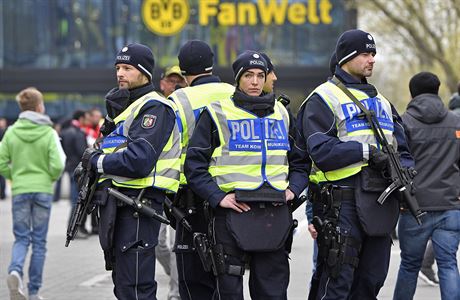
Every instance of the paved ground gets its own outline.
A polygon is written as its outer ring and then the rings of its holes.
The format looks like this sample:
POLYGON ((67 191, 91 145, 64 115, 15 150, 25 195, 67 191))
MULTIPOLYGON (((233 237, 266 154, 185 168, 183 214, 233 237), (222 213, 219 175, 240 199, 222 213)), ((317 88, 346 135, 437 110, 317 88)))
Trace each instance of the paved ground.
MULTIPOLYGON (((67 217, 70 209, 69 201, 64 199, 53 205, 48 241, 48 253, 45 268, 44 283, 41 293, 47 300, 78 300, 82 299, 95 300, 113 300, 112 286, 110 274, 104 270, 103 259, 97 237, 93 236, 86 240, 74 240, 68 248, 64 247, 67 217)), ((307 234, 305 221, 301 221, 298 232, 296 233, 291 258, 291 280, 289 288, 289 300, 306 300, 308 282, 312 267, 311 257, 312 253, 312 242, 307 234)), ((8 292, 6 286, 7 267, 9 262, 13 237, 11 230, 11 198, 0 202, 0 299, 8 299, 8 292)), ((391 299, 399 264, 399 247, 397 241, 393 248, 390 270, 386 283, 380 294, 378 299, 391 299)), ((427 300, 440 299, 439 289, 420 282, 414 299, 421 300, 427 300)), ((166 300, 168 285, 168 278, 157 263, 157 280, 159 284, 158 300, 166 300)), ((298 219, 304 220, 302 207, 296 212, 298 219)), ((247 294, 246 299, 250 299, 247 294)))

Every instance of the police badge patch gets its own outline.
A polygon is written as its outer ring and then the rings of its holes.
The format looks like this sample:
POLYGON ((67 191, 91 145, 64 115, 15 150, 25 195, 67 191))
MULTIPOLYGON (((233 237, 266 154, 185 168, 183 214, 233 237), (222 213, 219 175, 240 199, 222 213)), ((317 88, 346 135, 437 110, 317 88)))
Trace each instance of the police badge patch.
POLYGON ((143 116, 141 127, 145 129, 153 128, 154 127, 156 122, 157 116, 148 114, 147 114, 143 116))

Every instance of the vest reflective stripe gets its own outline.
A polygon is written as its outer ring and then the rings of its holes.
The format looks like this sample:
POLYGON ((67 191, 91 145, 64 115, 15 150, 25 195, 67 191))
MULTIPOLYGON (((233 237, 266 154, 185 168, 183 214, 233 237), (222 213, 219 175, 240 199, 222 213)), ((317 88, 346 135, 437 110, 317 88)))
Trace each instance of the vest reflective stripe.
MULTIPOLYGON (((180 156, 181 152, 180 141, 180 134, 178 124, 176 123, 170 136, 159 157, 155 166, 148 176, 144 178, 133 178, 103 174, 101 181, 109 178, 115 186, 134 188, 143 188, 152 186, 159 189, 163 189, 172 192, 176 192, 179 186, 180 164, 180 156)), ((150 101, 158 101, 176 111, 178 110, 173 103, 165 99, 156 92, 150 92, 134 102, 118 116, 114 120, 117 127, 102 143, 103 152, 107 154, 124 151, 126 150, 127 145, 125 144, 130 127, 144 105, 150 101)))
POLYGON ((180 184, 185 185, 186 183, 186 179, 183 173, 183 168, 185 160, 187 147, 196 125, 196 119, 201 111, 212 102, 230 98, 234 94, 235 87, 229 84, 220 82, 215 82, 213 83, 208 83, 176 90, 169 98, 174 101, 177 107, 182 125, 182 136, 181 141, 182 145, 181 164, 181 169, 180 184))
POLYGON ((259 118, 252 114, 235 106, 232 100, 228 99, 224 101, 215 102, 209 105, 209 111, 218 128, 220 144, 214 151, 209 168, 209 172, 218 185, 223 191, 228 192, 236 189, 249 190, 258 189, 265 181, 277 190, 285 190, 288 185, 288 167, 287 152, 289 148, 288 134, 289 130, 289 116, 285 108, 277 102, 274 108, 274 113, 263 118, 259 118), (247 131, 242 132, 243 128, 247 131))
MULTIPOLYGON (((312 94, 318 94, 325 102, 334 114, 336 121, 336 126, 338 134, 338 138, 342 141, 357 141, 363 144, 369 144, 380 147, 377 143, 375 136, 366 119, 360 119, 356 117, 361 111, 351 99, 333 83, 328 81, 316 88, 307 98, 302 105, 303 107, 312 94)), ((396 148, 396 140, 393 135, 394 125, 392 115, 391 105, 387 99, 379 93, 374 98, 370 98, 367 94, 359 90, 350 88, 351 93, 368 108, 375 111, 379 122, 388 141, 396 148)), ((327 181, 333 181, 343 179, 359 173, 363 167, 367 165, 364 161, 352 164, 340 169, 323 172, 315 165, 313 165, 310 180, 315 183, 327 181)))

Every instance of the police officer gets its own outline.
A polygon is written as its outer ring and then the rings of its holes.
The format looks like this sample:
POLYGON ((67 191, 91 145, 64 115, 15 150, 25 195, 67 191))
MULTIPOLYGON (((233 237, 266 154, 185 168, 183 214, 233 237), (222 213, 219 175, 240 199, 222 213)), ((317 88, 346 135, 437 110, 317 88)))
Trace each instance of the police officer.
MULTIPOLYGON (((178 56, 180 67, 190 87, 177 90, 168 98, 175 102, 178 108, 182 127, 182 145, 181 168, 185 160, 186 148, 194 130, 197 116, 210 103, 224 98, 228 98, 233 94, 235 87, 223 82, 216 76, 212 75, 213 59, 214 54, 211 49, 205 42, 198 40, 192 40, 184 44, 181 48, 178 56)), ((181 186, 175 202, 176 206, 188 213, 187 218, 194 232, 187 231, 181 223, 176 224, 176 243, 175 248, 179 277, 179 289, 182 300, 189 300, 211 299, 215 291, 215 281, 211 272, 206 272, 193 245, 193 233, 196 232, 207 233, 207 224, 203 207, 204 199, 190 189, 183 173, 181 173, 181 186)))
POLYGON ((287 288, 289 281, 289 268, 288 257, 284 245, 293 221, 286 203, 301 193, 308 181, 307 173, 309 166, 306 160, 295 159, 297 148, 288 137, 290 121, 288 114, 283 105, 276 101, 272 93, 261 95, 267 72, 267 63, 258 52, 246 51, 240 55, 232 65, 237 88, 231 97, 221 98, 210 104, 200 117, 189 143, 185 165, 185 174, 190 187, 211 205, 213 217, 209 225, 212 230, 213 255, 217 274, 217 290, 213 299, 243 299, 243 289, 242 282, 246 264, 250 266, 251 277, 249 281, 249 287, 252 299, 287 299, 287 288))
POLYGON ((262 52, 259 54, 266 60, 267 64, 267 74, 265 83, 263 87, 263 92, 268 93, 273 93, 274 91, 274 85, 277 80, 278 79, 276 75, 274 66, 271 60, 267 54, 262 52))
POLYGON ((362 104, 375 113, 388 141, 397 149, 401 156, 401 163, 406 167, 413 167, 413 160, 409 153, 400 117, 389 101, 367 82, 366 78, 372 75, 376 51, 374 39, 370 34, 360 30, 351 30, 344 33, 339 37, 336 48, 336 56, 338 63, 335 70, 335 76, 315 89, 301 106, 297 124, 306 148, 314 164, 310 180, 320 185, 321 191, 315 198, 322 206, 320 222, 313 223, 318 234, 319 256, 318 260, 319 284, 316 291, 312 286, 309 299, 375 299, 386 278, 389 264, 391 241, 390 234, 397 221, 399 210, 398 200, 390 197, 382 207, 377 204, 377 198, 389 183, 382 177, 382 173, 388 170, 388 156, 381 149, 367 120, 360 115, 360 108, 338 87, 338 82, 342 83, 362 104))
POLYGON ((91 166, 102 178, 94 198, 100 209, 100 240, 105 256, 107 269, 113 269, 112 276, 115 287, 114 294, 119 299, 156 299, 157 285, 155 279, 155 246, 158 242, 158 236, 160 223, 136 211, 130 206, 124 204, 107 193, 107 188, 112 187, 130 197, 138 197, 142 191, 141 202, 161 213, 166 192, 176 192, 179 185, 180 161, 180 134, 176 120, 176 109, 173 103, 167 100, 154 91, 152 76, 154 65, 154 58, 150 49, 143 44, 128 44, 117 54, 115 63, 118 87, 111 90, 106 97, 108 115, 101 130, 104 135, 101 145, 103 153, 92 154, 91 166))

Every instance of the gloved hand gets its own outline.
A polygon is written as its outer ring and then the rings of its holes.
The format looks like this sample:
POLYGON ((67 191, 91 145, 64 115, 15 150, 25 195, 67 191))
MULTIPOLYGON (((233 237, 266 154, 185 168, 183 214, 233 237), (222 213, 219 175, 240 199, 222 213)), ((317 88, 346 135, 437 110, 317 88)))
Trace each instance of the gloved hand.
POLYGON ((73 173, 73 177, 75 181, 79 185, 80 180, 85 170, 82 165, 82 162, 79 162, 79 163, 75 169, 73 173))
POLYGON ((90 147, 88 147, 84 152, 82 156, 81 163, 83 168, 88 169, 86 170, 91 170, 92 168, 91 162, 93 157, 100 155, 102 152, 101 150, 90 147))
POLYGON ((377 171, 385 171, 388 169, 389 165, 389 158, 387 154, 382 151, 378 150, 375 146, 371 145, 369 147, 369 167, 377 171))

